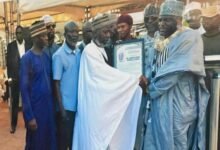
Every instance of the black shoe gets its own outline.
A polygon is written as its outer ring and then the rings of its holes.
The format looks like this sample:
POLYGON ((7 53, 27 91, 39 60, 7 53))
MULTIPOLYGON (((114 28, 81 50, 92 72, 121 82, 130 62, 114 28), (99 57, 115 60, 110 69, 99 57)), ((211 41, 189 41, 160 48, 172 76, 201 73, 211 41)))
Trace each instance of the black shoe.
POLYGON ((16 130, 15 126, 14 128, 13 126, 10 131, 11 134, 14 134, 16 130))

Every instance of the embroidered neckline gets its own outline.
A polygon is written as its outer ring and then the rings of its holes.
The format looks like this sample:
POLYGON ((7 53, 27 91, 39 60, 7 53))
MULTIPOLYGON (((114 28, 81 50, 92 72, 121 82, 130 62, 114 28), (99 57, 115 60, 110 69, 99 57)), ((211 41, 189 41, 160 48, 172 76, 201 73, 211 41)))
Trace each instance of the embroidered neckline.
POLYGON ((173 39, 185 30, 185 29, 186 28, 182 27, 181 28, 174 32, 172 35, 165 39, 163 36, 157 36, 159 37, 155 39, 155 41, 154 48, 159 52, 163 52, 164 50, 167 46, 172 40, 173 39))

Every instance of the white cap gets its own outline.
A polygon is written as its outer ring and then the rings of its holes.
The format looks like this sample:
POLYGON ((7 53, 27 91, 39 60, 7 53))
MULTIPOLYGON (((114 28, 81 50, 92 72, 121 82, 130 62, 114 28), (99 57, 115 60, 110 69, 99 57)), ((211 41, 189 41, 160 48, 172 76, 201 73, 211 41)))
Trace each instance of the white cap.
POLYGON ((45 25, 51 24, 55 23, 54 19, 52 19, 54 18, 49 15, 45 15, 41 17, 41 20, 44 21, 45 25))
POLYGON ((185 15, 191 11, 194 10, 201 10, 201 3, 197 2, 191 2, 185 6, 185 9, 183 15, 185 15))

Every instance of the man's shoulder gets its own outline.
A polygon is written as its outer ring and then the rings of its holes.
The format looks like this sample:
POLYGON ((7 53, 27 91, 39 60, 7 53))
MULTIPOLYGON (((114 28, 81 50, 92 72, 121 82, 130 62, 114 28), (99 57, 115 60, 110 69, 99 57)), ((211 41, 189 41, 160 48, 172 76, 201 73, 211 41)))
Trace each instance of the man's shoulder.
POLYGON ((16 40, 11 41, 9 44, 8 42, 8 46, 11 46, 16 45, 16 40))
POLYGON ((91 52, 92 50, 97 48, 97 46, 92 42, 88 44, 87 44, 84 49, 83 51, 85 51, 87 53, 91 52))
POLYGON ((55 43, 53 43, 52 48, 56 50, 58 50, 61 46, 55 43))
POLYGON ((64 48, 62 46, 60 47, 55 51, 57 52, 54 52, 53 57, 63 55, 64 53, 64 48))
POLYGON ((182 30, 179 35, 174 38, 174 39, 182 41, 189 41, 193 42, 199 40, 197 39, 202 39, 201 35, 199 34, 200 33, 194 30, 189 28, 186 28, 182 30))
POLYGON ((201 36, 198 31, 188 28, 184 28, 186 29, 183 29, 182 35, 187 36, 192 36, 201 37, 201 36))
POLYGON ((22 56, 21 60, 31 60, 32 56, 32 54, 31 50, 29 50, 22 56))

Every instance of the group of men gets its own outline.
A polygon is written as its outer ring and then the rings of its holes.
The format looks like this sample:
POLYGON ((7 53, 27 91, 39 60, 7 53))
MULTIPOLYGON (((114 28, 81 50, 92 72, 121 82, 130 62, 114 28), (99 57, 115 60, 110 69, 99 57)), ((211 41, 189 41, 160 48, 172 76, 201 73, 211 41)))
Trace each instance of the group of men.
MULTIPOLYGON (((15 82, 13 86, 20 86, 25 124, 27 129, 25 150, 65 150, 70 149, 79 150, 171 150, 206 149, 206 137, 205 133, 206 123, 206 110, 209 97, 209 93, 204 82, 205 72, 203 56, 205 52, 209 53, 211 48, 206 46, 207 37, 219 36, 219 23, 215 29, 216 33, 206 24, 213 25, 207 22, 213 19, 219 19, 219 13, 204 16, 196 6, 196 11, 191 9, 185 9, 184 16, 190 28, 182 27, 182 20, 184 8, 184 2, 173 0, 166 0, 160 7, 154 4, 148 4, 144 11, 144 21, 147 32, 143 37, 144 41, 145 60, 144 65, 144 75, 138 76, 131 75, 120 71, 114 67, 113 50, 115 44, 127 40, 131 41, 135 38, 130 34, 133 23, 133 18, 125 13, 119 17, 111 14, 97 15, 92 22, 85 23, 83 27, 83 41, 77 46, 79 26, 72 21, 66 23, 64 27, 65 42, 59 47, 54 42, 55 23, 50 16, 44 16, 41 21, 34 22, 30 28, 33 46, 28 48, 21 46, 23 39, 19 37, 22 27, 18 26, 16 30, 17 46, 18 51, 15 53, 15 48, 11 48, 9 43, 7 56, 8 74, 15 82), (202 35, 192 27, 200 28, 200 21, 198 27, 191 22, 201 20, 206 33, 202 35), (11 59, 10 53, 17 55, 11 59), (12 64, 16 64, 17 72, 12 64), (16 71, 17 75, 12 76, 16 71)), ((12 121, 11 133, 15 133, 17 116, 12 121)), ((14 99, 19 99, 19 90, 15 90, 14 99)))

